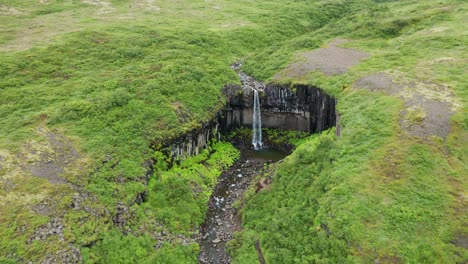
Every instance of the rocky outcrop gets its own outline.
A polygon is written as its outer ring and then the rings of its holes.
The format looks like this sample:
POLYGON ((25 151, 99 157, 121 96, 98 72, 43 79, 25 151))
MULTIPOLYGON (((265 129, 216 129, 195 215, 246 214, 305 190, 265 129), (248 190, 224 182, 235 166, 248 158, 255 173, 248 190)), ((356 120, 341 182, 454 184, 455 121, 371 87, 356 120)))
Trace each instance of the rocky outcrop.
POLYGON ((338 116, 336 112, 336 100, 317 87, 298 84, 294 85, 264 84, 243 73, 239 72, 242 85, 226 85, 222 91, 226 98, 226 106, 219 111, 218 115, 209 122, 179 137, 170 140, 160 149, 174 160, 179 160, 189 156, 196 155, 209 145, 210 140, 214 138, 220 139, 222 135, 227 135, 231 130, 241 127, 252 128, 253 118, 253 104, 254 90, 259 91, 260 98, 262 127, 304 131, 311 133, 319 133, 336 125, 338 116))
POLYGON ((197 155, 205 148, 209 145, 210 141, 214 138, 220 139, 221 133, 219 125, 221 116, 219 115, 210 122, 205 124, 202 124, 200 128, 195 129, 181 136, 168 141, 161 149, 165 154, 172 158, 173 162, 190 156, 197 155))
MULTIPOLYGON (((336 125, 336 103, 335 99, 325 93, 320 89, 312 86, 302 85, 284 85, 270 84, 263 87, 260 93, 260 97, 262 126, 268 128, 275 128, 304 131, 311 133, 318 133, 336 125)), ((252 123, 253 107, 253 90, 245 86, 238 86, 232 85, 225 87, 224 92, 228 100, 224 113, 223 128, 228 131, 238 127, 251 127, 252 123)))

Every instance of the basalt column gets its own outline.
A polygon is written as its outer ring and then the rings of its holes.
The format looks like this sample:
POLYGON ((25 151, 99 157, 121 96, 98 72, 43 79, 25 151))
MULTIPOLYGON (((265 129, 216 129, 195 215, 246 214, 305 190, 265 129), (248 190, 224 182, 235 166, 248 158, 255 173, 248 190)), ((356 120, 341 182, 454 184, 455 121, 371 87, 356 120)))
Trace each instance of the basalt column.
MULTIPOLYGON (((336 118, 335 99, 325 93, 320 89, 312 86, 302 85, 281 85, 271 84, 266 86, 258 92, 261 106, 261 113, 262 127, 304 131, 311 133, 318 133, 336 125, 336 118)), ((224 120, 221 121, 223 130, 226 131, 239 127, 252 127, 253 122, 254 96, 253 90, 240 86, 231 85, 225 87, 224 91, 228 100, 224 113, 224 120)))
MULTIPOLYGON (((253 128, 255 102, 259 103, 257 120, 258 125, 261 119, 261 127, 303 131, 311 133, 318 133, 336 125, 337 114, 335 109, 336 103, 335 99, 316 87, 304 85, 280 85, 272 84, 255 88, 236 85, 228 85, 223 88, 227 100, 226 105, 210 122, 202 124, 197 128, 183 135, 169 140, 161 147, 155 147, 155 149, 163 151, 174 160, 180 160, 198 153, 209 145, 210 140, 214 138, 220 139, 222 135, 226 135, 232 130, 240 127, 253 128), (257 91, 257 99, 254 91, 257 91)), ((256 139, 257 145, 261 146, 261 133, 256 139)))

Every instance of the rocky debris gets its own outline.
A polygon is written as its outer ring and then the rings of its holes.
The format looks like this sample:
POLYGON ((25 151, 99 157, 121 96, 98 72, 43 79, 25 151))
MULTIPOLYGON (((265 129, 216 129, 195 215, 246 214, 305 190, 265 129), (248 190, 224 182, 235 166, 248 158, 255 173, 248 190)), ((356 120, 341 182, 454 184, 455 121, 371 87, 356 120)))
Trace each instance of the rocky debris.
POLYGON ((113 218, 113 223, 116 225, 121 227, 126 225, 127 221, 127 218, 129 218, 129 211, 127 206, 126 206, 121 202, 119 202, 116 206, 116 213, 114 217, 113 218))
POLYGON ((148 193, 148 192, 146 189, 145 191, 138 193, 137 193, 135 201, 137 204, 141 204, 146 201, 148 193))
MULTIPOLYGON (((225 87, 225 89, 224 93, 229 97, 238 93, 239 88, 243 91, 241 92, 250 95, 255 90, 260 91, 264 91, 264 90, 266 86, 263 82, 257 80, 253 77, 241 71, 240 67, 241 68, 242 64, 239 62, 233 63, 230 67, 236 71, 240 79, 241 83, 241 87, 236 86, 236 85, 231 86, 229 85, 225 87)), ((250 99, 249 102, 251 101, 250 99)))
POLYGON ((146 168, 146 172, 143 178, 144 179, 140 179, 144 184, 145 185, 145 189, 143 192, 137 193, 135 201, 138 204, 142 204, 140 203, 146 202, 148 193, 147 187, 149 182, 150 177, 153 175, 154 171, 154 164, 153 160, 149 160, 145 162, 144 167, 146 168))
POLYGON ((88 213, 93 216, 98 217, 107 217, 111 214, 110 213, 107 209, 103 208, 94 208, 94 207, 90 205, 97 201, 96 197, 95 197, 91 194, 85 191, 79 191, 74 194, 72 198, 73 199, 69 206, 71 208, 77 211, 83 211, 88 213))
POLYGON ((82 263, 82 258, 81 253, 79 249, 70 245, 65 248, 59 250, 52 255, 53 254, 47 254, 45 258, 41 263, 45 264, 66 263, 72 263, 70 264, 78 263, 82 263))
MULTIPOLYGON (((150 235, 156 240, 157 240, 156 244, 154 246, 155 249, 158 249, 162 247, 163 243, 172 243, 179 244, 183 246, 188 246, 191 244, 196 243, 196 241, 200 239, 198 236, 191 237, 187 237, 181 234, 173 234, 164 230, 161 230, 161 231, 153 233, 150 235)), ((159 227, 162 228, 164 227, 158 223, 159 227)))
POLYGON ((242 156, 230 169, 226 171, 220 176, 219 181, 209 201, 209 209, 205 220, 200 229, 200 234, 198 241, 200 248, 199 263, 219 263, 224 264, 232 262, 226 250, 226 245, 233 237, 233 233, 241 229, 241 221, 239 213, 237 209, 233 207, 234 202, 240 199, 251 184, 251 180, 265 167, 263 165, 270 162, 266 160, 248 160, 246 151, 242 151, 242 156))
POLYGON ((284 70, 275 76, 274 79, 278 80, 284 77, 291 78, 302 78, 312 71, 318 70, 322 72, 326 75, 338 75, 347 72, 349 68, 357 64, 362 60, 371 56, 365 52, 352 49, 339 47, 341 45, 349 41, 342 39, 336 39, 329 43, 327 47, 320 48, 312 51, 299 54, 295 61, 284 70))
POLYGON ((250 91, 255 90, 260 91, 264 91, 265 87, 265 85, 264 83, 257 80, 243 72, 239 72, 238 74, 240 78, 242 85, 242 89, 243 91, 250 90, 250 91))
POLYGON ((43 241, 47 239, 49 237, 54 235, 58 236, 59 241, 65 241, 65 238, 63 232, 63 226, 59 218, 53 218, 50 222, 45 225, 44 225, 34 232, 34 234, 29 238, 28 242, 32 244, 32 241, 37 240, 43 241))
POLYGON ((47 199, 45 200, 39 204, 32 206, 32 210, 38 214, 46 216, 49 216, 53 211, 52 206, 52 202, 49 201, 49 199, 47 199))
POLYGON ((86 198, 85 196, 80 193, 77 193, 73 195, 73 200, 71 204, 70 203, 71 208, 72 208, 76 210, 80 210, 82 209, 82 205, 86 198))

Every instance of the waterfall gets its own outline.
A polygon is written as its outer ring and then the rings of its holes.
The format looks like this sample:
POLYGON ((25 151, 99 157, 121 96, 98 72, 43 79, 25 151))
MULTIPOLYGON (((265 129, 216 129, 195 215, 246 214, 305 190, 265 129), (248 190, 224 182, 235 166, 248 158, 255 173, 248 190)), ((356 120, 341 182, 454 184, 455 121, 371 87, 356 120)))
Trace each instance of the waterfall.
POLYGON ((262 138, 261 117, 260 104, 259 100, 258 91, 254 89, 254 103, 253 116, 252 143, 254 147, 255 151, 262 148, 262 138))

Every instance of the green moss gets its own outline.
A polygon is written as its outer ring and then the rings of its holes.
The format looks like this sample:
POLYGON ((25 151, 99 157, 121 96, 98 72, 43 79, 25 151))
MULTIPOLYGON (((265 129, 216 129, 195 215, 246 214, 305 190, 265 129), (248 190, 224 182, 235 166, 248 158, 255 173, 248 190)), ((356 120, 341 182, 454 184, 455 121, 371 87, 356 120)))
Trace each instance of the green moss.
POLYGON ((150 181, 149 188, 150 190, 148 203, 155 211, 157 220, 167 226, 170 231, 185 234, 189 234, 203 222, 207 207, 207 203, 212 190, 213 189, 222 170, 228 168, 239 157, 239 153, 231 144, 225 143, 216 143, 211 150, 206 149, 199 155, 185 159, 179 165, 175 164, 174 167, 167 171, 159 172, 156 178, 150 181))
POLYGON ((415 107, 408 109, 408 113, 407 113, 406 117, 410 124, 421 124, 424 119, 425 119, 427 114, 423 111, 425 110, 421 108, 413 108, 415 107))

